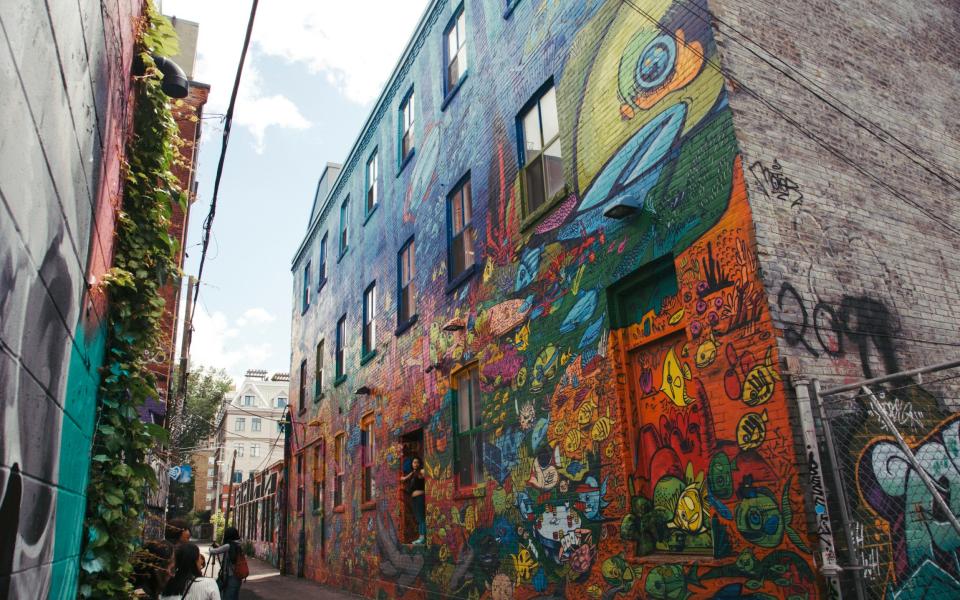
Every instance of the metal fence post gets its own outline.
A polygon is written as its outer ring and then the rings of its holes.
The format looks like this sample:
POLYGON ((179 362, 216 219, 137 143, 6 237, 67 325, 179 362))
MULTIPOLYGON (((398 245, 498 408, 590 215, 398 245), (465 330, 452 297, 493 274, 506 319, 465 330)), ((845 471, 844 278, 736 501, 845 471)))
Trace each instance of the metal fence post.
POLYGON ((813 507, 820 554, 820 569, 828 586, 827 594, 829 598, 841 599, 842 595, 839 576, 841 569, 837 562, 833 531, 830 518, 821 459, 818 444, 809 388, 810 384, 806 379, 796 379, 792 381, 796 395, 808 465, 807 492, 808 499, 813 507))
POLYGON ((866 591, 864 586, 862 569, 853 539, 852 530, 853 521, 850 515, 843 477, 839 466, 840 462, 834 441, 834 437, 821 394, 819 381, 815 378, 812 382, 812 390, 811 401, 817 406, 829 456, 833 482, 837 497, 842 528, 848 552, 848 564, 843 569, 853 571, 852 575, 857 599, 866 600, 866 591))

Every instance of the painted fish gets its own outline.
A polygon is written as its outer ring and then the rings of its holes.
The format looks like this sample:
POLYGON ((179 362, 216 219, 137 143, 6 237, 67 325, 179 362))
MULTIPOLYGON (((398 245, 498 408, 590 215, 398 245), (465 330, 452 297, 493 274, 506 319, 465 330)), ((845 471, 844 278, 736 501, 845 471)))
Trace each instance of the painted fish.
POLYGON ((714 363, 718 357, 719 345, 716 341, 712 330, 709 337, 701 343, 697 349, 695 359, 695 363, 698 368, 702 369, 714 363))
POLYGON ((753 412, 745 414, 738 422, 737 431, 737 442, 740 449, 745 451, 757 448, 762 444, 765 438, 768 415, 766 409, 761 412, 753 412))
POLYGON ((574 330, 588 320, 593 314, 597 308, 599 293, 597 289, 582 291, 579 298, 561 324, 559 328, 559 333, 568 333, 574 330))
POLYGON ((763 363, 755 366, 750 370, 743 385, 742 400, 749 406, 757 406, 766 402, 772 397, 776 381, 780 380, 780 376, 774 368, 772 357, 772 349, 769 349, 763 363))
POLYGON ((677 407, 684 407, 693 403, 695 398, 690 397, 687 391, 687 384, 692 378, 689 366, 680 362, 672 348, 671 347, 664 360, 662 375, 662 384, 660 389, 677 407))

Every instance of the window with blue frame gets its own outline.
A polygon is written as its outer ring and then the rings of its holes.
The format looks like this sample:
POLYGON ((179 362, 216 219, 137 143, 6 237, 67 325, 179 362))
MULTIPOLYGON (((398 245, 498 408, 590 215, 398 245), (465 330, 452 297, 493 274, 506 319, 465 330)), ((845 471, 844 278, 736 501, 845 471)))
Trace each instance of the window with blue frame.
POLYGON ((362 343, 362 353, 365 358, 375 350, 376 342, 376 286, 375 282, 369 285, 364 292, 363 299, 363 320, 362 343))
POLYGON ((412 237, 401 249, 398 255, 398 304, 397 308, 398 328, 408 324, 416 315, 416 292, 413 281, 415 274, 415 243, 412 237))
POLYGON ((468 175, 454 190, 448 197, 448 269, 450 281, 454 281, 475 264, 474 235, 472 224, 472 196, 470 179, 468 175))
POLYGON ((518 125, 520 136, 520 164, 522 175, 524 198, 524 217, 533 214, 543 207, 548 205, 565 188, 555 88, 552 84, 540 91, 518 118, 518 125))
POLYGON ((376 207, 379 201, 378 194, 378 183, 377 183, 379 167, 378 152, 375 150, 367 162, 366 171, 366 214, 370 214, 376 207))
POLYGON ((456 418, 455 474, 458 487, 469 487, 482 482, 483 454, 483 428, 481 400, 479 385, 479 372, 476 364, 455 373, 450 390, 455 408, 456 418))
POLYGON ((325 284, 327 277, 327 233, 324 233, 320 243, 318 275, 318 291, 325 284))
POLYGON ((467 55, 466 40, 465 17, 463 5, 461 5, 454 16, 445 32, 445 57, 446 61, 445 84, 445 93, 449 93, 459 82, 466 72, 467 68, 467 55))
POLYGON ((345 377, 344 372, 344 356, 345 334, 346 315, 344 314, 338 321, 336 326, 335 369, 335 377, 337 381, 341 381, 345 377))
POLYGON ((340 225, 339 248, 340 257, 347 251, 349 240, 349 203, 350 199, 348 195, 342 203, 340 209, 340 225))
POLYGON ((316 345, 315 364, 315 379, 314 402, 318 401, 323 395, 324 373, 324 341, 322 340, 316 345))
POLYGON ((401 104, 400 109, 400 159, 401 165, 410 155, 414 149, 414 119, 415 97, 414 92, 412 88, 401 104))
POLYGON ((305 312, 309 308, 311 299, 310 280, 311 263, 308 261, 304 269, 303 274, 302 297, 302 312, 305 312))

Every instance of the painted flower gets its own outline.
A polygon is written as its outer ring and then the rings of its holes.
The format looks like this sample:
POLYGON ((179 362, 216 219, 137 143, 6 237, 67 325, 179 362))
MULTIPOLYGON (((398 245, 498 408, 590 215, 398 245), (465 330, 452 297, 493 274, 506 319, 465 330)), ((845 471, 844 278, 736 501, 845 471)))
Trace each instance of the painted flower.
POLYGON ((584 573, 588 571, 591 566, 596 553, 594 548, 588 544, 582 544, 572 551, 569 558, 569 564, 572 570, 578 573, 584 573))

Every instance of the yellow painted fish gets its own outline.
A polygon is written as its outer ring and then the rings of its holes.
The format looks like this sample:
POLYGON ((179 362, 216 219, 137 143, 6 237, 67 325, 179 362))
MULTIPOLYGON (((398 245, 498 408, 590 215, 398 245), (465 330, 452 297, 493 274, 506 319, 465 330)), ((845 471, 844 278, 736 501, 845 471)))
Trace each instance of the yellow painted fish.
POLYGON ((745 414, 739 421, 737 428, 737 440, 739 448, 745 451, 759 447, 765 439, 766 429, 766 424, 768 420, 768 415, 766 409, 761 412, 753 412, 745 414))
POLYGON ((684 407, 693 403, 695 399, 689 396, 687 390, 687 384, 692 378, 689 366, 680 362, 672 348, 668 352, 664 360, 662 375, 662 384, 660 389, 677 407, 684 407))

